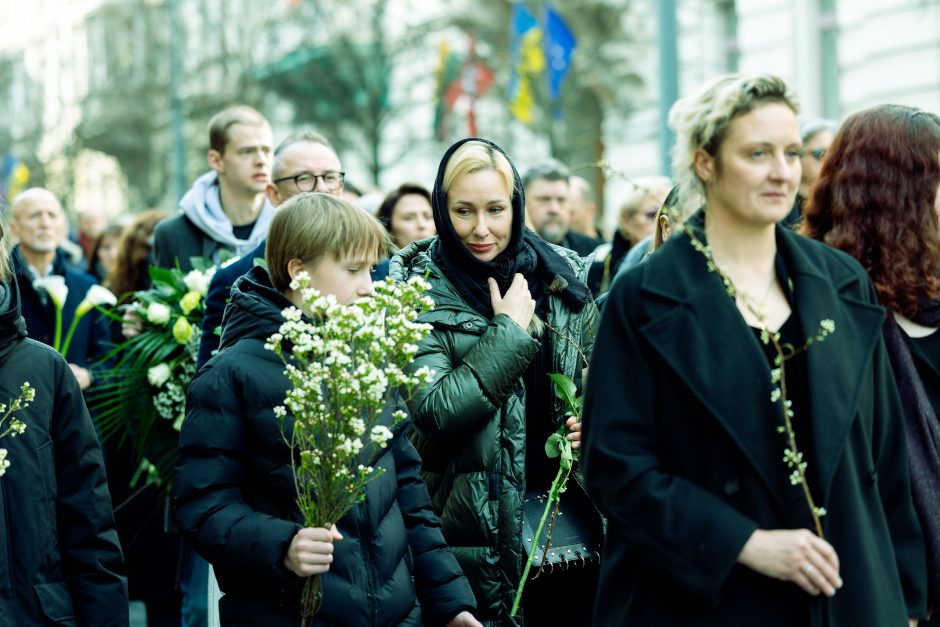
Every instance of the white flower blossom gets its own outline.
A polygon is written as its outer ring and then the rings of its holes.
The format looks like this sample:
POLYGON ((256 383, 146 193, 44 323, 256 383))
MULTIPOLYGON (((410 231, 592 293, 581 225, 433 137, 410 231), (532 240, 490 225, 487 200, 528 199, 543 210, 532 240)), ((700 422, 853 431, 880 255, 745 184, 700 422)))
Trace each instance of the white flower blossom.
POLYGON ((169 322, 171 315, 171 310, 165 304, 154 302, 149 305, 145 311, 145 315, 148 321, 156 325, 164 325, 169 322))
POLYGON ((379 445, 380 447, 385 448, 389 440, 393 438, 393 434, 389 428, 383 425, 375 425, 370 432, 370 438, 372 442, 379 445))
POLYGON ((184 276, 183 281, 189 291, 195 292, 204 297, 207 293, 211 282, 212 274, 208 273, 204 273, 195 269, 189 272, 184 276))
POLYGON ((57 309, 61 309, 64 305, 69 291, 63 276, 57 275, 52 275, 44 277, 38 278, 33 281, 33 287, 37 290, 43 290, 48 294, 54 305, 57 309))
POLYGON ((171 375, 171 369, 169 365, 165 364, 159 364, 148 369, 147 376, 148 382, 153 386, 159 388, 163 386, 169 379, 171 375))
POLYGON ((83 299, 76 308, 75 317, 83 317, 93 307, 106 305, 113 306, 117 304, 116 296, 109 290, 101 285, 95 284, 88 289, 83 299))

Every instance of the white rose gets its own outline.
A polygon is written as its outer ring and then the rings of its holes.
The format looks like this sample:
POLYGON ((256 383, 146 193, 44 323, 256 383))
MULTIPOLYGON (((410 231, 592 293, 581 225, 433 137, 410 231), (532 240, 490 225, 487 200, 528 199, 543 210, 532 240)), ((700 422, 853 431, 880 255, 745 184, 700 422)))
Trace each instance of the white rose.
POLYGON ((147 308, 145 314, 147 319, 152 323, 158 325, 164 325, 169 321, 171 312, 168 306, 159 303, 151 303, 147 308))
POLYGON ((151 385, 158 388, 163 386, 170 377, 171 375, 171 368, 166 364, 159 364, 148 369, 147 375, 148 381, 151 385))
POLYGON ((198 270, 192 270, 186 274, 183 280, 188 290, 196 292, 203 296, 207 295, 211 278, 211 274, 202 272, 198 270))

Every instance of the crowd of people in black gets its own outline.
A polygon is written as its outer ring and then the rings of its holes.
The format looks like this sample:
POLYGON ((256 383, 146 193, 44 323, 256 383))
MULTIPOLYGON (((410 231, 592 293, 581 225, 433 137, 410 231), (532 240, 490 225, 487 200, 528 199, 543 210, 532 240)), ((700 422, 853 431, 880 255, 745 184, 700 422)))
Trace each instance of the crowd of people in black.
POLYGON ((601 236, 591 183, 553 160, 520 171, 502 148, 485 138, 464 138, 444 152, 434 181, 398 185, 372 211, 350 191, 337 150, 317 132, 294 134, 276 145, 267 119, 249 106, 228 107, 209 122, 209 171, 194 182, 174 215, 148 209, 117 227, 85 215, 70 240, 65 211, 51 191, 32 187, 11 200, 3 228, 16 245, 0 251, 0 401, 10 406, 28 381, 36 396, 15 415, 27 429, 0 439, 0 625, 128 625, 131 603, 143 604, 149 626, 298 625, 305 578, 320 575, 325 592, 314 625, 646 625, 887 626, 937 624, 940 590, 940 117, 901 105, 879 105, 836 122, 800 117, 795 94, 777 77, 728 75, 708 83, 672 107, 674 181, 660 176, 633 179, 609 241, 601 236), (264 346, 292 305, 309 314, 293 281, 301 273, 344 306, 371 296, 375 279, 427 279, 435 307, 418 318, 432 327, 409 367, 432 369, 432 381, 408 398, 394 396, 384 410, 409 416, 372 464, 385 469, 357 505, 330 529, 305 527, 296 504, 291 455, 274 410, 290 388, 281 359, 264 346), (218 266, 207 292, 196 374, 188 388, 172 494, 130 485, 140 459, 119 439, 101 441, 84 396, 107 371, 109 349, 140 330, 134 313, 120 314, 135 292, 149 287, 149 266, 190 270, 200 257, 218 266), (526 512, 552 484, 558 464, 546 456, 545 441, 561 428, 580 459, 560 503, 562 519, 602 531, 602 549, 557 555, 525 585, 520 612, 512 610, 526 562, 537 547, 526 512), (82 296, 97 282, 115 292, 118 316, 83 311, 82 296), (580 415, 556 395, 550 374, 565 374, 585 399, 580 415), (64 355, 52 349, 73 319, 78 320, 64 355))

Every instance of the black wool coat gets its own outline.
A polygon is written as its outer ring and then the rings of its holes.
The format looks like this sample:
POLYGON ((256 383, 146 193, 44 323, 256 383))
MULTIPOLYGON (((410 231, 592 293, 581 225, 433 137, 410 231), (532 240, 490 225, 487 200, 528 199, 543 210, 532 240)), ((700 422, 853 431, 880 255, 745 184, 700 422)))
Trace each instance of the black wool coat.
POLYGON ((14 282, 6 284, 14 296, 14 308, 0 314, 0 403, 8 404, 19 395, 21 385, 28 381, 36 391, 33 403, 13 416, 28 425, 23 435, 0 438, 0 448, 7 449, 10 466, 0 480, 0 627, 29 627, 54 624, 87 627, 115 627, 128 625, 128 598, 124 562, 115 527, 100 445, 76 380, 65 360, 48 346, 27 338, 14 282))
POLYGON ((583 469, 591 497, 609 519, 595 619, 597 625, 662 626, 904 626, 908 617, 924 616, 926 571, 922 534, 912 505, 901 409, 881 335, 882 311, 862 266, 845 254, 777 227, 777 245, 793 284, 794 309, 804 333, 814 333, 823 319, 835 321, 835 333, 807 350, 809 429, 803 436, 816 454, 807 472, 818 487, 815 500, 829 512, 822 520, 825 536, 839 555, 844 586, 833 598, 811 597, 792 583, 770 579, 735 562, 754 529, 813 528, 801 487, 790 485, 783 457, 786 437, 775 430, 783 421, 778 404, 771 404, 770 366, 757 338, 744 321, 722 283, 682 232, 646 261, 617 280, 607 302, 588 377, 584 427, 583 469))
MULTIPOLYGON (((263 345, 284 321, 280 311, 291 304, 272 287, 266 271, 257 266, 235 284, 224 319, 221 351, 198 372, 187 393, 187 412, 180 435, 180 459, 174 478, 174 517, 185 539, 213 566, 221 589, 220 614, 222 625, 295 626, 300 622, 298 609, 304 580, 287 570, 282 563, 292 539, 304 522, 298 510, 290 456, 272 407, 282 404, 290 385, 280 358, 263 345)), ((334 544, 334 560, 328 573, 320 577, 325 597, 316 618, 316 625, 443 625, 462 611, 476 609, 470 586, 446 545, 420 473, 420 458, 402 428, 371 464, 386 471, 367 485, 364 499, 336 524, 344 539, 334 544)), ((395 409, 406 409, 400 400, 386 407, 387 420, 395 409)))

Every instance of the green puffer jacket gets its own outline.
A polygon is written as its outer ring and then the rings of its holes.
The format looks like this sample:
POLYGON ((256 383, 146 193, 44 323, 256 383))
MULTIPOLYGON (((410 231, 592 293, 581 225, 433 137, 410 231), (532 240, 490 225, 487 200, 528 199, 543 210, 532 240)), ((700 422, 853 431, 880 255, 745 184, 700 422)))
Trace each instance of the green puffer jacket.
MULTIPOLYGON (((425 275, 433 286, 429 294, 437 306, 419 319, 435 327, 419 347, 413 367, 427 366, 435 371, 433 382, 408 400, 414 427, 413 440, 423 460, 423 474, 446 540, 472 585, 478 604, 477 619, 489 625, 514 625, 522 623, 509 617, 515 591, 523 571, 525 554, 522 543, 522 507, 525 488, 526 409, 523 376, 540 343, 504 314, 488 320, 467 305, 427 253, 432 239, 407 246, 393 258, 389 275, 398 280, 425 275)), ((553 344, 552 371, 567 374, 581 386, 583 361, 572 341, 578 344, 586 357, 591 353, 599 316, 592 299, 577 315, 550 293, 548 324, 571 339, 566 341, 547 328, 553 344)), ((554 247, 571 265, 579 279, 585 280, 590 265, 570 250, 554 247)), ((560 425, 566 410, 562 402, 555 398, 553 419, 560 425)))

